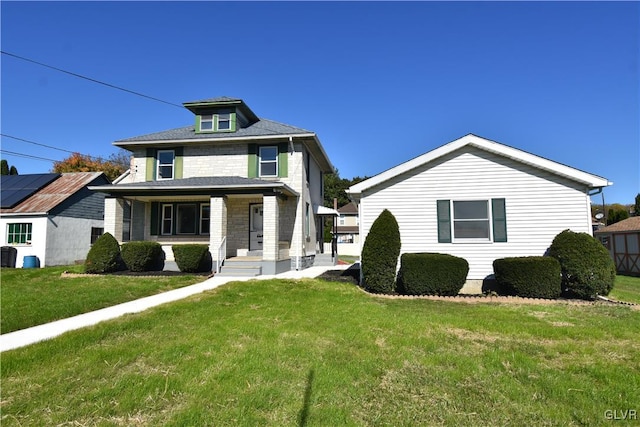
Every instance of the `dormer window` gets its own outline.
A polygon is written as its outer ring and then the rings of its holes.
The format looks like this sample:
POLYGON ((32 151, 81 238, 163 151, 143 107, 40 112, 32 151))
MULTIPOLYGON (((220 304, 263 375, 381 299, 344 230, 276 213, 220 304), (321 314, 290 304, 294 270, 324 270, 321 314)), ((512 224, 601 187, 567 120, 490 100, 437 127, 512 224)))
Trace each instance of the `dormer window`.
POLYGON ((200 121, 200 130, 203 131, 213 131, 214 129, 214 116, 211 114, 207 115, 202 115, 200 121))
POLYGON ((231 126, 231 118, 229 113, 222 113, 217 115, 218 120, 218 124, 217 129, 220 130, 230 130, 231 126))
POLYGON ((235 118, 236 114, 231 112, 215 112, 211 114, 200 114, 198 120, 197 119, 198 132, 227 132, 235 130, 235 118))

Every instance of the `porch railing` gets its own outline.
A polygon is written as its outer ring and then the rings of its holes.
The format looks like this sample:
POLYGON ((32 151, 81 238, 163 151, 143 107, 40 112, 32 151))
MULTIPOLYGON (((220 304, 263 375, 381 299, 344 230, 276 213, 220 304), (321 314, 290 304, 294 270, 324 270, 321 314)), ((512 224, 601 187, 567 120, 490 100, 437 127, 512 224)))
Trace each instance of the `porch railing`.
POLYGON ((217 256, 216 273, 219 273, 223 264, 226 259, 227 251, 227 244, 226 237, 227 236, 223 237, 222 241, 218 248, 217 252, 217 256))

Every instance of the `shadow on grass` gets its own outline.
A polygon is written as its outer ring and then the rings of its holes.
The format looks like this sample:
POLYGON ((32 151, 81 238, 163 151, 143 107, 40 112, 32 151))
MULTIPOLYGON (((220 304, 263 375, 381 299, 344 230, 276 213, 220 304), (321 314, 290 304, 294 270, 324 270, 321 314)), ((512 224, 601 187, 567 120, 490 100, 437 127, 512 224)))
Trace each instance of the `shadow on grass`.
POLYGON ((350 283, 357 285, 359 284, 360 274, 359 264, 355 264, 344 270, 328 270, 321 275, 316 278, 319 279, 329 281, 345 282, 350 283))
POLYGON ((302 427, 307 425, 308 418, 313 385, 314 377, 315 375, 313 367, 309 371, 307 378, 307 383, 306 387, 303 401, 303 405, 298 417, 298 426, 302 427))

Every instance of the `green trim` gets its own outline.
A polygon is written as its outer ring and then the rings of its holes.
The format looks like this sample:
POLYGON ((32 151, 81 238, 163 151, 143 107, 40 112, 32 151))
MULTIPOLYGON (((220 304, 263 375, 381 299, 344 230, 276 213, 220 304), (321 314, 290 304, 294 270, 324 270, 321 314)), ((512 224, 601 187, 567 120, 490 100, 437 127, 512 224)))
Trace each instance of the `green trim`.
POLYGON ((181 179, 183 176, 183 147, 176 147, 174 150, 174 168, 173 179, 181 179))
POLYGON ((257 153, 258 149, 257 144, 248 144, 248 178, 254 178, 258 177, 258 157, 257 153))
POLYGON ((492 199, 491 202, 492 210, 493 232, 493 242, 507 242, 506 212, 505 201, 504 197, 501 199, 492 199))
POLYGON ((450 200, 437 200, 437 216, 438 238, 438 243, 452 243, 451 232, 451 225, 450 204, 450 200))
POLYGON ((195 118, 195 133, 201 133, 201 128, 200 130, 201 122, 201 117, 200 115, 196 115, 195 118))
POLYGON ((154 181, 156 178, 156 158, 157 150, 152 148, 146 148, 146 166, 145 181, 154 181))
POLYGON ((282 178, 286 178, 288 175, 288 144, 289 143, 286 142, 278 144, 278 177, 282 178))
POLYGON ((231 132, 235 132, 237 130, 236 126, 237 121, 236 118, 236 114, 237 113, 233 112, 231 113, 230 114, 230 130, 231 132))

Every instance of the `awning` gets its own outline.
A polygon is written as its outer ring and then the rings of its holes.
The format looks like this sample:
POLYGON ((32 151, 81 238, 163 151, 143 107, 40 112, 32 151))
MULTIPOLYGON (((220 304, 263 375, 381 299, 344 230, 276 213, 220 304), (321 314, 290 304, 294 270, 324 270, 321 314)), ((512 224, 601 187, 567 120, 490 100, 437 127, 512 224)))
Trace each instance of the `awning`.
POLYGON ((316 215, 333 216, 339 216, 339 213, 334 209, 328 208, 324 206, 318 205, 314 205, 314 212, 316 215))

